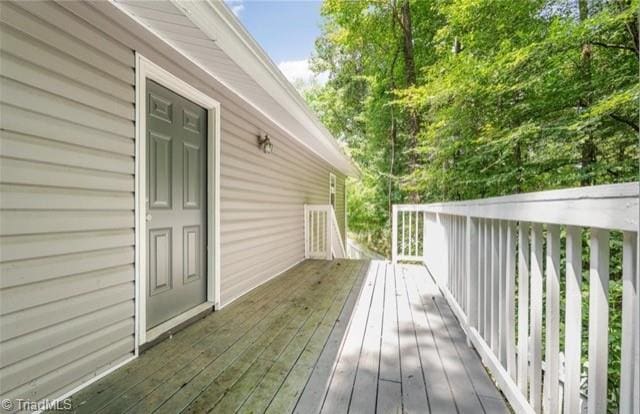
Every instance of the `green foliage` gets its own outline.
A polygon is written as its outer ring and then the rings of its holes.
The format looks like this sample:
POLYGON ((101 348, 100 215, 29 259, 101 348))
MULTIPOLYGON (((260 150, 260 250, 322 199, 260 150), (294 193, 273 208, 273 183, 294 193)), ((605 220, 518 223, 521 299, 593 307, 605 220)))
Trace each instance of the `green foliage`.
MULTIPOLYGON (((357 0, 351 1, 327 0, 321 8, 325 21, 312 66, 318 72, 327 71, 331 75, 327 84, 306 91, 307 99, 333 134, 345 143, 362 171, 362 179, 349 185, 349 226, 355 237, 377 251, 389 254, 389 213, 392 203, 444 201, 492 196, 565 187, 631 181, 638 177, 638 105, 640 101, 638 21, 639 0, 357 0)), ((616 279, 611 288, 612 307, 620 303, 616 279)), ((619 325, 619 312, 612 310, 612 327, 619 325)), ((612 363, 620 352, 612 348, 612 363)))

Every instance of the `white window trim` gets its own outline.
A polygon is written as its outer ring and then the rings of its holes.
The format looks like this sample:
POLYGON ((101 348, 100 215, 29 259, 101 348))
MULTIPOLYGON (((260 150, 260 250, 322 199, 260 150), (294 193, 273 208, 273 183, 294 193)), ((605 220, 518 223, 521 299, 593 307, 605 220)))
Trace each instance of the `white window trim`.
POLYGON ((164 332, 178 325, 206 308, 213 307, 218 310, 220 303, 220 144, 221 139, 220 124, 220 103, 152 62, 136 52, 136 146, 135 169, 135 261, 135 354, 139 355, 139 346, 153 339, 164 332), (208 114, 207 153, 207 302, 172 319, 147 332, 146 325, 146 170, 146 79, 150 79, 205 108, 208 114))

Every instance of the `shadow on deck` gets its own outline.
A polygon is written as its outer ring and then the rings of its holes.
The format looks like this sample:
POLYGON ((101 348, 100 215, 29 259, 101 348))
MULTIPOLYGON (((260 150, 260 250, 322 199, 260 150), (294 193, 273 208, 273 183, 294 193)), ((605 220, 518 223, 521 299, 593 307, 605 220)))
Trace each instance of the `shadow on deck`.
POLYGON ((76 412, 134 412, 214 412, 332 413, 453 412, 476 413, 509 412, 506 403, 486 373, 475 351, 466 345, 464 334, 444 299, 424 267, 352 260, 319 261, 307 260, 224 308, 195 323, 145 352, 136 360, 74 395, 72 399, 76 412))

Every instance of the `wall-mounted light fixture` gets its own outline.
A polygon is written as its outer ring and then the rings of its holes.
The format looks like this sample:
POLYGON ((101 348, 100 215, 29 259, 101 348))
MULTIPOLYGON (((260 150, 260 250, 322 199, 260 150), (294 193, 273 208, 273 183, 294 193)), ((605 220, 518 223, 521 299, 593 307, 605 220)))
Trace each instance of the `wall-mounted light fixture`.
POLYGON ((269 137, 267 133, 262 133, 257 137, 258 139, 258 144, 259 148, 263 150, 265 154, 271 154, 273 150, 273 145, 271 142, 269 137))

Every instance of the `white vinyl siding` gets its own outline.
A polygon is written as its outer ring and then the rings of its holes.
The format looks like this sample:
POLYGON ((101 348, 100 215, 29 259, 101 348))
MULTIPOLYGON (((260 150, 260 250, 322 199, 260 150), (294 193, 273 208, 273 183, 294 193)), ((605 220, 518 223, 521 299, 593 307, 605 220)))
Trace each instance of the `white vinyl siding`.
POLYGON ((134 193, 134 56, 133 51, 52 3, 2 3, 1 12, 0 98, 1 102, 0 163, 0 346, 0 393, 3 398, 21 397, 35 400, 57 395, 132 356, 134 351, 134 216, 133 209, 134 193))

